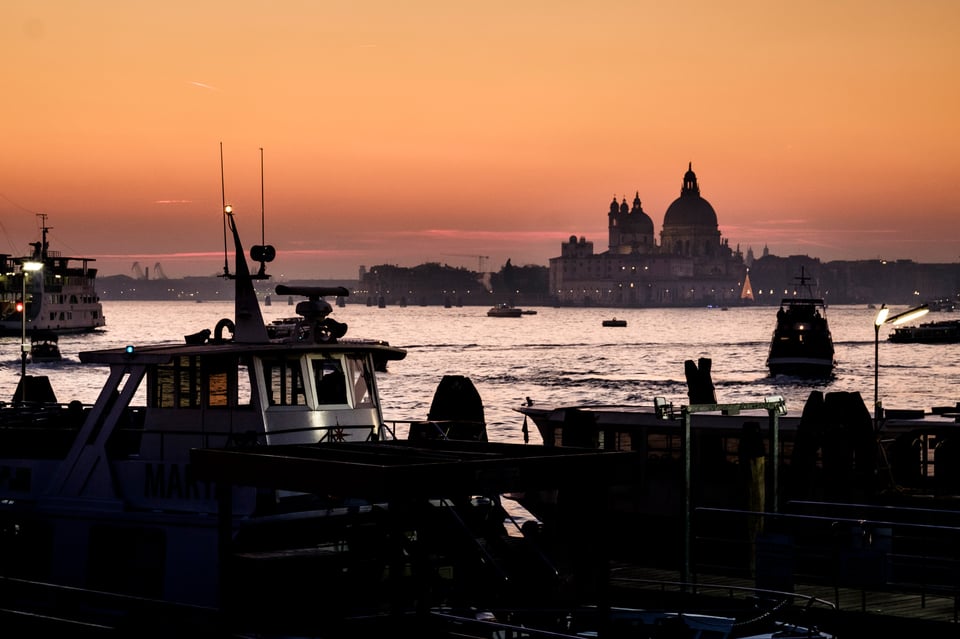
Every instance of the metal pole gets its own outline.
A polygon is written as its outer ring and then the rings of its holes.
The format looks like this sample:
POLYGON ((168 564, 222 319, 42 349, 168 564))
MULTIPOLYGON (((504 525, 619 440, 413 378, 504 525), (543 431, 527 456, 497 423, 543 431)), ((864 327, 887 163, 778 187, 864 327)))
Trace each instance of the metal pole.
POLYGON ((22 326, 21 343, 21 359, 22 363, 21 372, 22 377, 26 375, 27 350, 26 349, 26 271, 21 266, 22 293, 21 300, 21 322, 22 326))
POLYGON ((878 364, 879 360, 878 356, 879 352, 879 334, 880 324, 875 323, 875 346, 874 379, 874 428, 876 433, 879 422, 879 410, 878 387, 878 364))
POLYGON ((21 300, 22 307, 21 312, 21 323, 22 327, 21 342, 21 378, 20 382, 21 390, 21 401, 26 402, 26 380, 27 354, 26 331, 26 270, 21 264, 22 295, 21 300))
POLYGON ((686 406, 682 408, 683 428, 684 460, 684 554, 682 578, 683 586, 684 592, 691 580, 691 562, 692 510, 691 488, 692 466, 691 414, 686 406))

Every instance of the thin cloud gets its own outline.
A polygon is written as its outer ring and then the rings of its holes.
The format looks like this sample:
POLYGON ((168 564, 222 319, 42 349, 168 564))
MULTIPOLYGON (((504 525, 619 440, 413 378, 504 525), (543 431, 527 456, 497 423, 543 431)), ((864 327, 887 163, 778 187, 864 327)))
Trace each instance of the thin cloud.
POLYGON ((197 87, 213 91, 220 91, 217 87, 201 82, 195 81, 189 81, 189 85, 190 84, 197 87))
POLYGON ((185 252, 163 253, 136 253, 114 254, 98 254, 96 259, 131 259, 136 260, 179 259, 205 259, 224 256, 222 252, 185 252))

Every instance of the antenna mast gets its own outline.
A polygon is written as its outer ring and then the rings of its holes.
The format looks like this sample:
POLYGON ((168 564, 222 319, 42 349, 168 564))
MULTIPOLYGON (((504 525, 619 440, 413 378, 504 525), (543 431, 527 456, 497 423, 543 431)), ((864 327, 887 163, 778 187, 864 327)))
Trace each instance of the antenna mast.
POLYGON ((265 245, 265 234, 264 211, 264 172, 263 149, 264 148, 260 147, 260 158, 261 180, 261 243, 265 245))
POLYGON ((224 245, 224 261, 223 274, 225 277, 229 277, 229 273, 227 249, 227 222, 226 217, 227 211, 225 199, 224 165, 223 162, 223 146, 221 140, 220 145, 220 158, 221 180, 222 206, 224 245))

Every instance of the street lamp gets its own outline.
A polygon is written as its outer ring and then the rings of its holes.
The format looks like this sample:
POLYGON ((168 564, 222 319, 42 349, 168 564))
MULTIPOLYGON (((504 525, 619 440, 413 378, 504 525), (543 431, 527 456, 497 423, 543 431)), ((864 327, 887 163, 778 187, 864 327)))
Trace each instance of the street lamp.
POLYGON ((21 382, 22 392, 21 399, 25 401, 26 391, 26 381, 25 383, 27 355, 30 349, 29 345, 26 340, 26 317, 27 313, 26 300, 26 294, 27 288, 26 284, 28 272, 36 272, 42 269, 44 265, 42 262, 30 261, 23 261, 21 265, 22 295, 21 300, 21 324, 22 328, 21 341, 21 382))
POLYGON ((913 308, 893 316, 889 316, 889 310, 884 303, 875 318, 875 341, 874 384, 874 424, 875 432, 878 428, 881 411, 881 407, 878 395, 878 377, 879 331, 880 327, 885 324, 898 325, 920 317, 929 312, 929 306, 926 304, 913 308))

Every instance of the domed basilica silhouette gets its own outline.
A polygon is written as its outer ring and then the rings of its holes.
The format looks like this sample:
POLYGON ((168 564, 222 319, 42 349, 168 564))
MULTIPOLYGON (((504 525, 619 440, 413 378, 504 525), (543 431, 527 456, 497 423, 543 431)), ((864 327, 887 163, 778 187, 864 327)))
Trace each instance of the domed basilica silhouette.
POLYGON ((561 247, 561 256, 550 259, 549 269, 551 294, 560 306, 690 306, 739 303, 747 270, 742 253, 729 247, 728 239, 722 239, 714 206, 701 196, 697 178, 690 163, 684 176, 680 196, 671 203, 664 214, 659 244, 656 240, 653 220, 642 208, 638 191, 631 206, 624 197, 619 204, 615 198, 610 204, 608 215, 608 246, 605 252, 595 253, 593 242, 572 235, 561 247))

